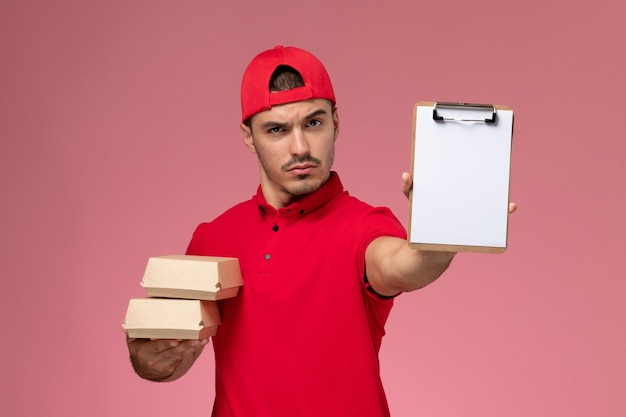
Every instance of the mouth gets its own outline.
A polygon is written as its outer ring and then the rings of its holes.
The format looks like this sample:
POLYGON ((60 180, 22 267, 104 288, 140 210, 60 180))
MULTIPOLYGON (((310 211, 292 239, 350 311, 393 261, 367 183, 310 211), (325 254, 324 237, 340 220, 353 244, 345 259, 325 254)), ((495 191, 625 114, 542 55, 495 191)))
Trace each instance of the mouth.
POLYGON ((307 175, 311 173, 315 168, 316 167, 314 164, 310 164, 306 163, 308 164, 298 164, 291 167, 287 170, 288 172, 297 176, 307 175))

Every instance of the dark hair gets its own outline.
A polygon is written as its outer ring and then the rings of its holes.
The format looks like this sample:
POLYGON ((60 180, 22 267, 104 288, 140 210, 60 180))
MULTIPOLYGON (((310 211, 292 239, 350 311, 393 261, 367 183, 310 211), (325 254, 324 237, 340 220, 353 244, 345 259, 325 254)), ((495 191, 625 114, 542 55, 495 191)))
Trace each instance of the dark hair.
POLYGON ((284 65, 280 65, 275 70, 270 80, 269 85, 270 92, 275 92, 288 90, 304 86, 305 85, 302 77, 300 73, 292 67, 284 65))
MULTIPOLYGON (((270 92, 274 92, 290 90, 295 88, 302 87, 305 85, 302 77, 300 73, 292 67, 284 65, 280 65, 275 70, 270 78, 269 87, 270 92)), ((249 127, 251 127, 250 118, 248 118, 243 123, 249 127)))

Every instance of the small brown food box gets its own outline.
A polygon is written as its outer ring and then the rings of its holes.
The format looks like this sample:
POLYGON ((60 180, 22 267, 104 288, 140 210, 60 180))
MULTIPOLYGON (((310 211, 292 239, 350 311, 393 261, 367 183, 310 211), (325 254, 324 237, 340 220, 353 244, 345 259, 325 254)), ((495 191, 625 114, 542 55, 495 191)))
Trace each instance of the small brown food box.
POLYGON ((217 300, 233 297, 237 295, 239 287, 243 285, 243 281, 240 270, 238 258, 185 255, 165 255, 167 256, 150 257, 141 283, 149 296, 154 297, 180 298, 202 300, 217 300))
POLYGON ((167 255, 149 258, 141 283, 149 297, 131 299, 122 328, 129 338, 171 339, 199 339, 215 335, 221 320, 216 300, 235 297, 243 283, 238 258, 185 255, 167 255))
POLYGON ((174 299, 160 298, 135 298, 130 300, 123 328, 129 338, 168 339, 202 339, 215 335, 220 321, 219 311, 216 302, 205 300, 174 299))

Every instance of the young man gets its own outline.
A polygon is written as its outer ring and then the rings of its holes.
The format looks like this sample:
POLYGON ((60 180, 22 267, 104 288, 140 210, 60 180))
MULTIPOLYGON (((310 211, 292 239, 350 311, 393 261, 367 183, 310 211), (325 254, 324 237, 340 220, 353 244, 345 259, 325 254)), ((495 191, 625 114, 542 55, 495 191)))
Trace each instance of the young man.
MULTIPOLYGON (((211 222, 198 225, 188 248, 187 254, 237 257, 246 283, 237 297, 220 301, 222 323, 213 339, 216 373, 216 393, 213 415, 218 417, 345 416, 374 417, 388 416, 389 412, 379 373, 378 354, 386 321, 395 295, 423 287, 439 277, 453 259, 454 253, 415 251, 408 246, 404 228, 388 209, 371 207, 344 192, 338 173, 331 171, 339 123, 331 81, 321 62, 311 54, 298 48, 280 46, 255 56, 244 74, 241 93, 242 115, 241 130, 246 147, 258 157, 261 182, 255 197, 230 209, 211 222)), ((127 341, 134 369, 141 377, 156 381, 172 381, 184 375, 209 341, 137 340, 127 341)), ((403 191, 407 196, 413 181, 406 172, 403 176, 403 191)))

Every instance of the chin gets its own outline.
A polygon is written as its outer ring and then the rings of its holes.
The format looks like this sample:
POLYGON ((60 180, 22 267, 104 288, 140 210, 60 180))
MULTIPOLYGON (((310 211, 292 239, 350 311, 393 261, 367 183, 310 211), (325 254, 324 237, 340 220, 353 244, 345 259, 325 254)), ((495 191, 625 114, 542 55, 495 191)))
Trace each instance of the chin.
POLYGON ((308 175, 297 176, 297 181, 292 185, 288 189, 289 193, 295 196, 300 196, 312 193, 319 189, 321 187, 328 177, 324 178, 324 179, 312 177, 308 175))

